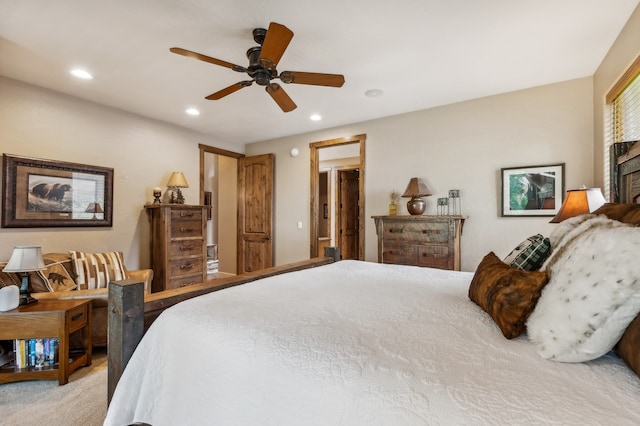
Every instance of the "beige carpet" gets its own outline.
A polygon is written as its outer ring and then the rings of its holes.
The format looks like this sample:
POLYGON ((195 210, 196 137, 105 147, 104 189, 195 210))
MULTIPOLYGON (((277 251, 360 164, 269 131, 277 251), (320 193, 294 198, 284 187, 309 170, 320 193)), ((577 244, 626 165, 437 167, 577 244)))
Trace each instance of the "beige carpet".
POLYGON ((0 385, 0 424, 9 426, 36 425, 97 426, 102 425, 106 415, 107 405, 107 365, 106 350, 94 352, 91 366, 78 369, 70 376, 68 385, 59 386, 57 380, 26 381, 0 385))

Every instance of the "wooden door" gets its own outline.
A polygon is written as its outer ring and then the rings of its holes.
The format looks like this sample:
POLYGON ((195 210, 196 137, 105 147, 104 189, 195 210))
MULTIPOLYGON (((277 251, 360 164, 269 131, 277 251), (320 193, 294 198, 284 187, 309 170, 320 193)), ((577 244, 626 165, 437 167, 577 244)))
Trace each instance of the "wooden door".
POLYGON ((359 259, 359 169, 338 170, 338 188, 339 192, 338 197, 338 223, 339 243, 341 259, 359 259))
POLYGON ((273 220, 273 192, 274 170, 274 154, 266 154, 257 156, 240 158, 238 162, 238 273, 252 272, 273 266, 273 242, 272 238, 273 220))

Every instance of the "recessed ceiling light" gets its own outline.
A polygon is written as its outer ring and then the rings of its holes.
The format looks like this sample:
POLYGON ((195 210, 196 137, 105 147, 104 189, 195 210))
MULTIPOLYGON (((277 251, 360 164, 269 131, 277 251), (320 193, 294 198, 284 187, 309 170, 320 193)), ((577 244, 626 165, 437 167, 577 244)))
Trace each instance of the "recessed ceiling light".
POLYGON ((87 70, 79 69, 72 69, 70 72, 72 75, 78 78, 86 80, 90 80, 93 79, 93 75, 86 71, 87 70))
POLYGON ((195 116, 196 116, 200 115, 200 111, 194 108, 188 108, 185 112, 190 115, 195 116))
POLYGON ((370 97, 380 97, 382 96, 384 92, 382 90, 378 89, 370 89, 365 92, 365 96, 370 97))
POLYGON ((310 119, 313 121, 318 121, 322 120, 322 117, 318 114, 314 114, 310 116, 310 119))

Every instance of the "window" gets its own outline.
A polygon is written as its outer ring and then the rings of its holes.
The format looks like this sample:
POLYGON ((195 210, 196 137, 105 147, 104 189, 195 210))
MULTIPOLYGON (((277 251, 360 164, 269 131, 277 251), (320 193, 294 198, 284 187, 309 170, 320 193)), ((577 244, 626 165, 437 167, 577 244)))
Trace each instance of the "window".
POLYGON ((612 179, 610 175, 611 147, 614 143, 640 140, 640 58, 639 56, 631 66, 609 92, 606 96, 606 104, 607 104, 605 121, 604 162, 605 198, 610 199, 612 179))

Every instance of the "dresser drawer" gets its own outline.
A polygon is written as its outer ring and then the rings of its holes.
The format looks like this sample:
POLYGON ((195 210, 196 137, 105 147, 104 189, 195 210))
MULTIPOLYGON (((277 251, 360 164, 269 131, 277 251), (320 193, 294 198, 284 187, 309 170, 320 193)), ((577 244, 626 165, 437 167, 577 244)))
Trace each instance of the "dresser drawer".
POLYGON ((201 224, 202 218, 202 209, 187 209, 173 208, 171 211, 171 222, 184 220, 187 221, 195 221, 201 224))
POLYGON ((384 240, 415 241, 440 242, 446 242, 449 238, 449 227, 447 222, 424 223, 398 222, 390 222, 384 224, 383 237, 384 240))
POLYGON ((195 237, 202 236, 202 225, 201 221, 193 220, 183 221, 173 221, 171 224, 171 238, 195 237))
POLYGON ((412 245, 387 243, 385 241, 383 250, 382 259, 383 263, 401 264, 412 265, 416 264, 416 246, 412 245))
POLYGON ((423 245, 417 247, 418 266, 434 267, 444 269, 451 269, 452 261, 452 257, 450 256, 449 249, 446 245, 423 245))
POLYGON ((176 258, 190 256, 204 256, 202 239, 195 238, 197 239, 173 240, 169 243, 169 258, 176 258))
POLYGON ((168 282, 167 289, 175 289, 197 284, 202 284, 202 275, 200 274, 198 275, 193 275, 181 277, 171 278, 168 282))
POLYGON ((170 272, 169 277, 175 277, 197 274, 198 273, 202 274, 203 268, 204 266, 202 257, 198 258, 189 258, 170 260, 170 272))

